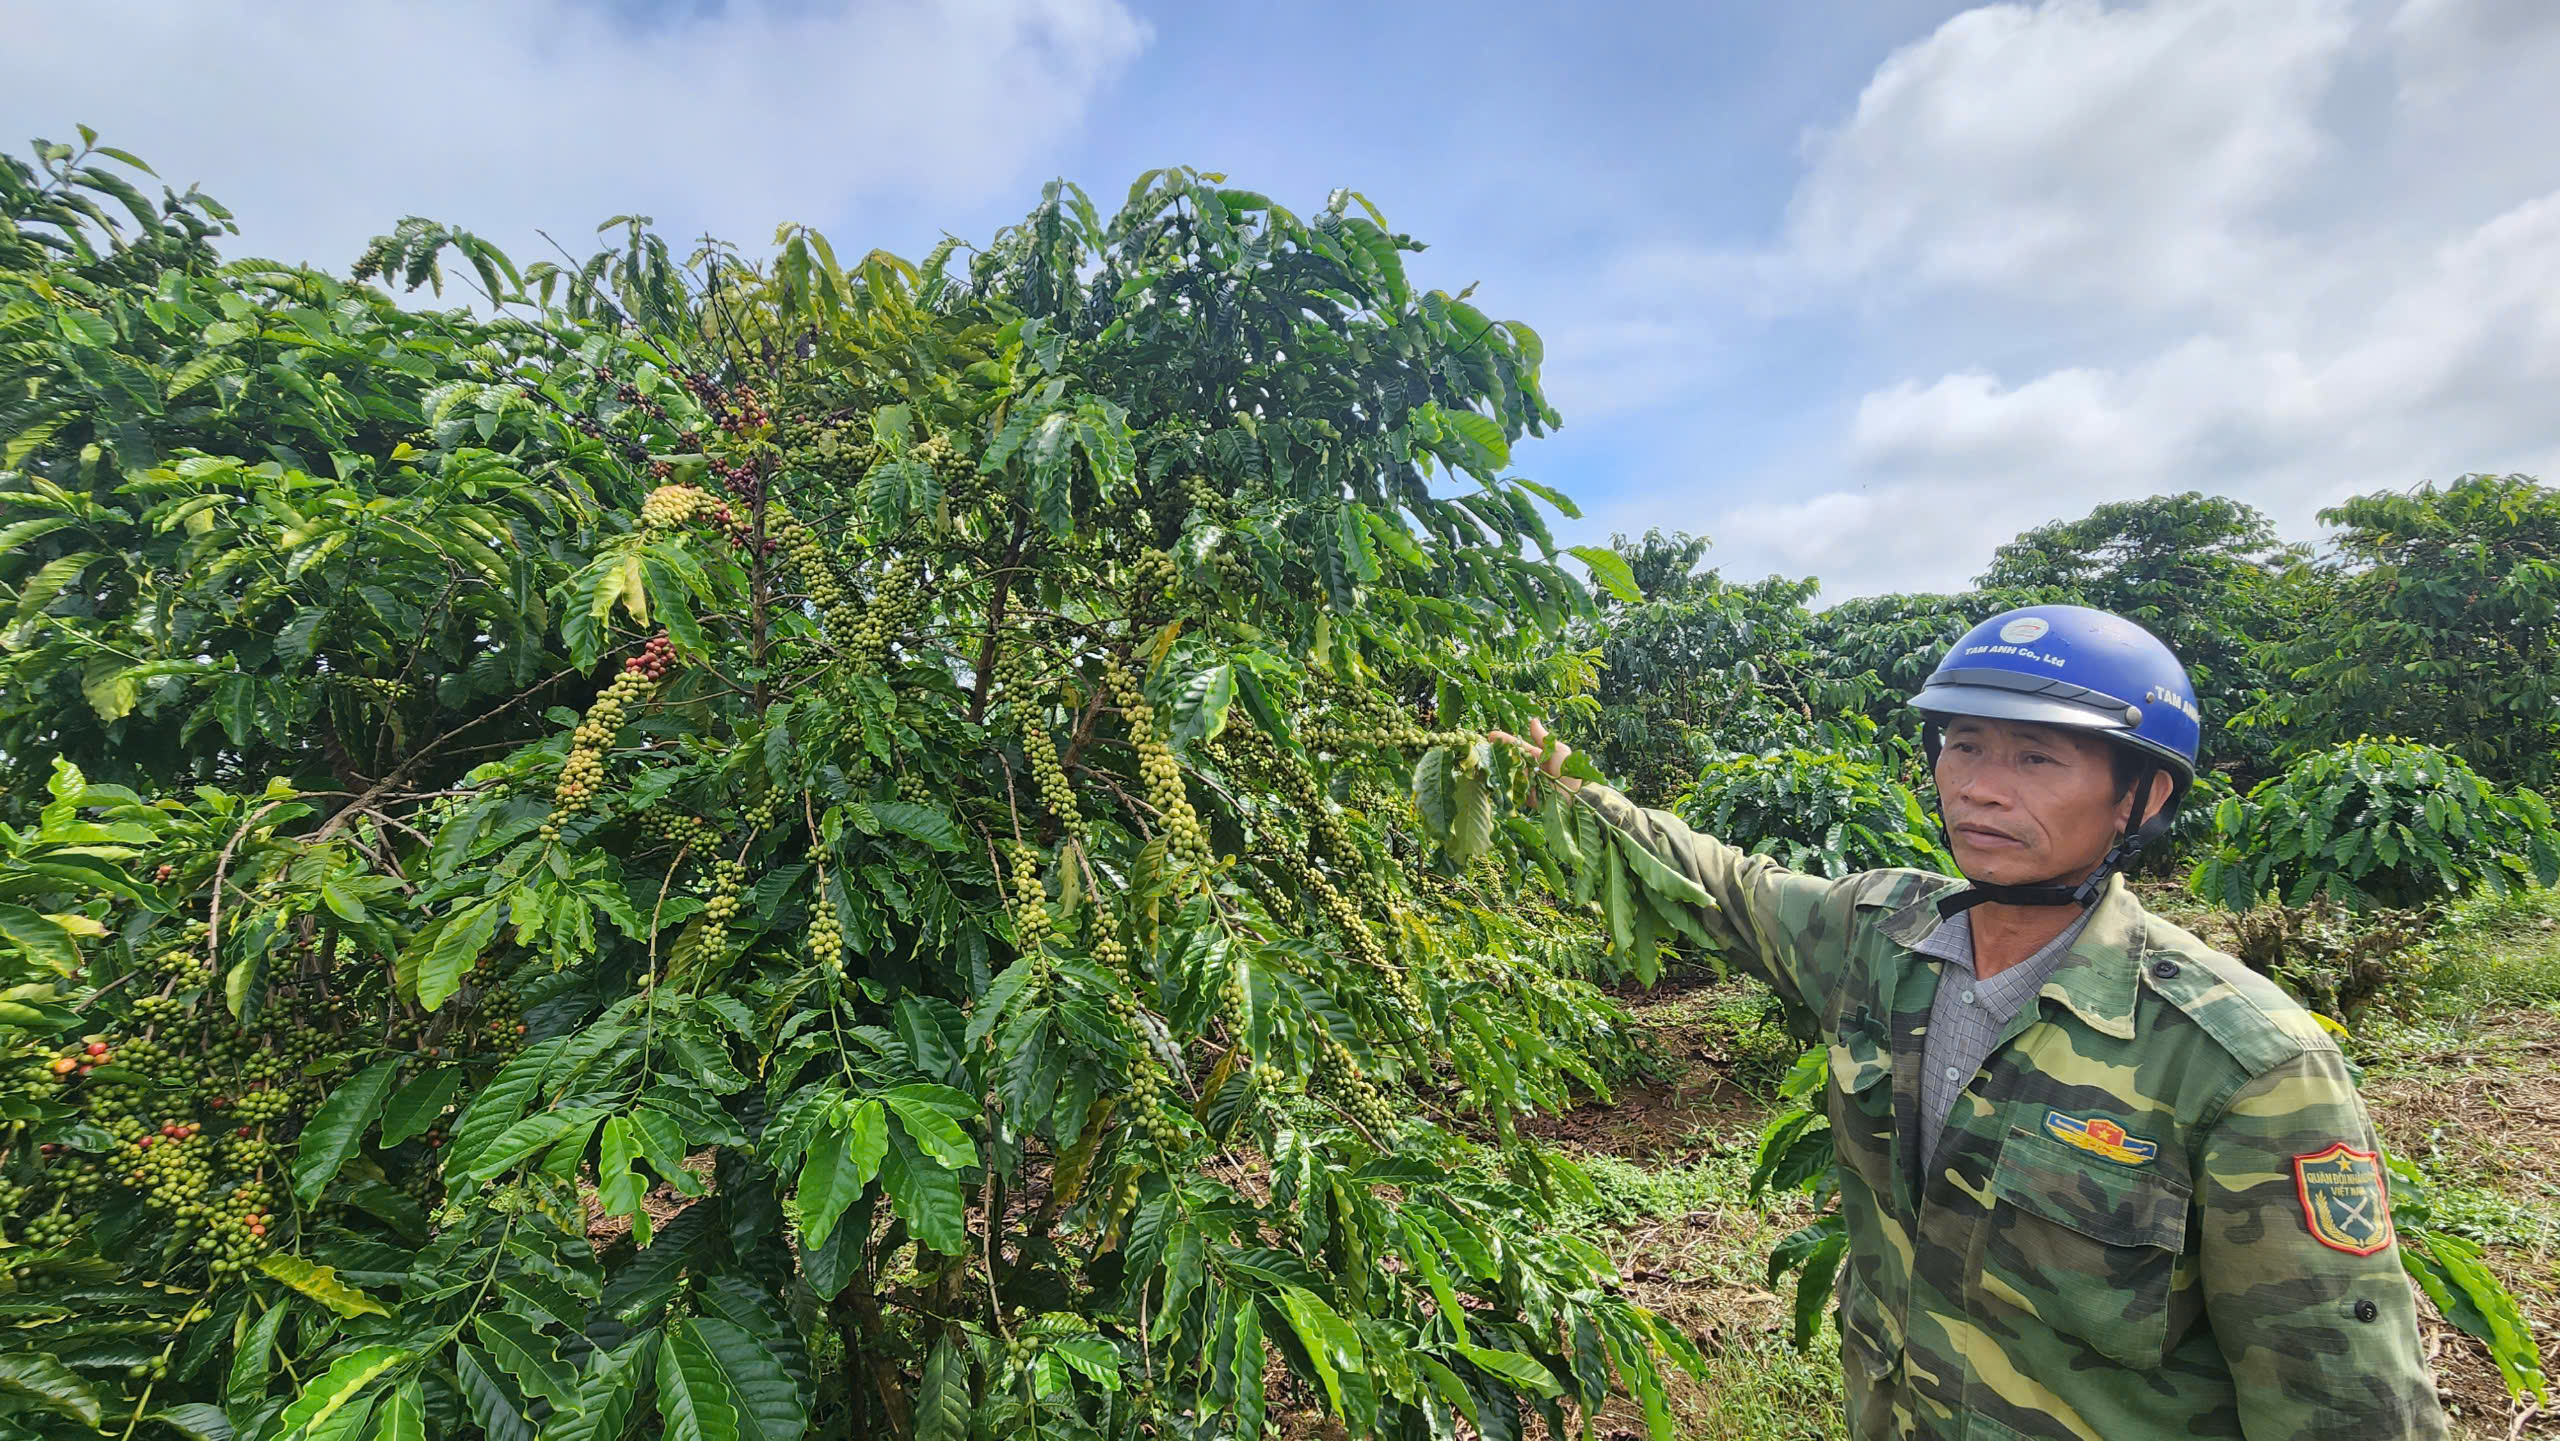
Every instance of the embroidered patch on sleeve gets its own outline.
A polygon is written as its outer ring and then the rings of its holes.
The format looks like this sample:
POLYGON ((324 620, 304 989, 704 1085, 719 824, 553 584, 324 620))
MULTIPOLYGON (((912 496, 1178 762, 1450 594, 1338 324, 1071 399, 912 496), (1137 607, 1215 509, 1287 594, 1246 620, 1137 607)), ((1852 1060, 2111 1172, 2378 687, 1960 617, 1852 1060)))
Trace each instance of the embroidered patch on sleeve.
POLYGON ((2130 1135, 2116 1122, 2103 1118, 2078 1118, 2050 1109, 2044 1121, 2050 1134, 2075 1147, 2123 1164, 2136 1165, 2147 1163, 2155 1158, 2158 1150, 2154 1142, 2130 1135))
POLYGON ((2394 1241, 2386 1187, 2376 1152, 2359 1150, 2340 1142, 2317 1152, 2295 1156, 2292 1162, 2306 1225, 2314 1239, 2333 1249, 2353 1255, 2373 1255, 2394 1241))

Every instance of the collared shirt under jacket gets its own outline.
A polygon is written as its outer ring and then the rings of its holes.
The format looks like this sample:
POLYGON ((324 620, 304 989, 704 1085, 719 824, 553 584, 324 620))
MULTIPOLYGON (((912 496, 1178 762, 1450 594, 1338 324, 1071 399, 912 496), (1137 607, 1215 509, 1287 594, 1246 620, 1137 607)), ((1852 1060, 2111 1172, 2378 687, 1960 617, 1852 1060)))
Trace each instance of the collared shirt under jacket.
POLYGON ((2334 1039, 2275 985, 2149 912, 2114 878, 2070 951, 1957 1096, 1929 1166, 1904 1159, 1919 1137, 1919 1061, 1941 965, 1913 950, 1942 922, 1935 902, 1962 882, 1895 869, 1827 881, 1739 851, 1596 785, 1580 793, 1604 817, 1716 900, 1700 919, 1731 958, 1818 1016, 1829 1044, 1831 1117, 1850 1252, 1841 1277, 1842 1359, 1849 1429, 1860 1438, 2324 1438, 2442 1437, 2445 1417, 2419 1351, 2413 1296, 2393 1241, 2373 1130, 2334 1039))

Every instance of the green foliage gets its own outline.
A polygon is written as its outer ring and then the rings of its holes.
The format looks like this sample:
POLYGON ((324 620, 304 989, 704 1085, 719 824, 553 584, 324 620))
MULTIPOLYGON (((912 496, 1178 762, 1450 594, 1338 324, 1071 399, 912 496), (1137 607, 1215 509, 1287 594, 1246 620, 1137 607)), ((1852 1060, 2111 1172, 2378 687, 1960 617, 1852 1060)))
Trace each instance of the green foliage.
POLYGON ((2412 735, 2447 748, 2497 784, 2544 787, 2560 777, 2560 493, 2525 476, 2469 475, 2449 484, 2355 497, 2320 514, 2335 530, 2318 621, 2275 647, 2269 659, 2277 682, 2246 722, 2271 732, 2289 757, 2374 734, 2412 735))
POLYGON ((2538 1404, 2548 1404, 2550 1397, 2537 1339, 2517 1300, 2484 1264, 2478 1243, 2435 1226, 2430 1190, 2419 1170, 2398 1155, 2386 1155, 2392 1222, 2404 1268, 2445 1319, 2485 1345, 2512 1395, 2521 1402, 2529 1395, 2538 1404))
POLYGON ((18 253, 70 257, 0 270, 0 339, 11 397, 0 406, 0 569, 10 684, 0 691, 0 779, 13 799, 35 793, 49 758, 60 754, 103 783, 172 788, 202 783, 253 789, 275 775, 358 794, 378 780, 433 790, 465 771, 464 748, 484 754, 541 733, 543 703, 584 701, 553 621, 554 590, 614 532, 642 493, 646 451, 589 430, 620 407, 595 371, 634 342, 451 314, 405 312, 384 296, 316 272, 252 260, 220 265, 204 243, 210 201, 173 196, 138 243, 115 248, 62 216, 77 190, 68 179, 37 187, 14 159, 0 169, 0 235, 25 240, 18 253))
POLYGON ((1545 848, 1540 857, 1552 876, 1561 870, 1558 889, 1570 888, 1570 900, 1578 907, 1597 910, 1610 956, 1619 972, 1649 986, 1661 975, 1663 947, 1686 943, 1714 963, 1715 944, 1695 917, 1714 903, 1706 891, 1599 816, 1594 808, 1574 803, 1559 789, 1551 789, 1544 799, 1545 848))
POLYGON ((1661 1367, 1701 1364, 1685 1338, 1617 1293, 1609 1259, 1558 1224, 1585 1182, 1517 1129, 1624 1058, 1625 1017, 1585 980, 1605 945, 1639 969, 1694 888, 1595 830, 1565 840, 1615 858, 1598 890, 1573 895, 1512 764, 1481 732, 1552 708, 1582 676, 1556 642, 1596 604, 1546 535, 1547 491, 1506 477, 1511 445, 1550 427, 1536 333, 1408 280, 1409 242, 1347 191, 1307 218, 1192 171, 1151 172, 1108 219, 1068 185, 980 250, 840 263, 822 236, 788 229, 767 266, 710 245, 682 264, 637 220, 585 265, 524 267, 450 228, 406 221, 345 278, 213 256, 209 201, 175 197, 127 244, 86 203, 98 167, 48 151, 0 196, 0 506, 11 631, 0 657, 0 1013, 15 1338, 0 1350, 0 1411, 30 1436, 159 1419, 193 1437, 770 1441, 819 1432, 1257 1434, 1275 1358, 1359 1435, 1513 1434, 1528 1411, 1559 1428, 1629 1388, 1661 1419, 1661 1367), (500 318, 404 310, 368 280, 437 286, 451 257, 500 318))
POLYGON ((1757 854, 1772 855, 1788 868, 1836 878, 1875 868, 1906 867, 1951 872, 1954 864, 1937 837, 1937 824, 1927 804, 1889 768, 1875 746, 1861 754, 1793 749, 1725 756, 1708 762, 1676 809, 1690 825, 1757 854))
POLYGON ((2299 906, 2321 896, 2357 910, 2374 906, 2411 907, 2448 899, 2483 884, 2502 891, 2521 884, 2551 885, 2560 878, 2560 842, 2547 801, 2530 789, 2503 793, 2478 776, 2458 755, 2429 746, 2365 739, 2311 754, 2242 797, 2225 797, 2215 809, 2213 846, 2198 863, 2188 883, 2196 895, 2241 910, 2265 896, 2299 906))
POLYGON ((1796 1191, 1809 1196, 1822 1211, 1815 1220, 1776 1244, 1768 1260, 1767 1284, 1773 1287, 1790 1271, 1797 1276, 1793 1302, 1793 1344, 1799 1352, 1808 1347, 1834 1295, 1838 1271, 1846 1254, 1847 1231, 1837 1208, 1836 1147, 1825 1108, 1830 1076, 1827 1046, 1817 1045, 1802 1053, 1780 1086, 1780 1102, 1763 1129, 1747 1196, 1755 1202, 1770 1191, 1796 1191))
POLYGON ((1592 730, 1601 766, 1647 804, 1660 804, 1689 785, 1699 766, 1717 754, 1784 743, 1821 747, 1847 744, 1836 718, 1865 707, 1873 697, 1868 677, 1834 677, 1809 641, 1816 582, 1770 577, 1746 586, 1696 568, 1708 545, 1703 538, 1649 531, 1639 541, 1615 536, 1613 544, 1641 598, 1603 597, 1599 616, 1575 634, 1574 645, 1595 641, 1597 718, 1592 730))

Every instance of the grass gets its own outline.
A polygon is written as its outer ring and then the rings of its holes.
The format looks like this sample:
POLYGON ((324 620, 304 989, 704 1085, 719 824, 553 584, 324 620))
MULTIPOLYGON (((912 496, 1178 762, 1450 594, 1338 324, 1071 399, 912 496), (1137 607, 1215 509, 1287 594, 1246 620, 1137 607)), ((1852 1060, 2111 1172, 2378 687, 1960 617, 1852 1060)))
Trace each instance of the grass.
MULTIPOLYGON (((1709 1360, 1706 1375, 1677 1381, 1672 1399, 1683 1437, 1717 1441, 1824 1441, 1843 1435, 1835 1333, 1827 1323, 1804 1353, 1789 1345, 1784 1302, 1765 1289, 1767 1251, 1806 1217, 1795 1209, 1765 1215, 1743 1199, 1752 1164, 1749 1135, 1710 1138, 1708 1155, 1647 1166, 1600 1154, 1583 1158, 1597 1198, 1576 1208, 1568 1220, 1618 1256, 1631 1294, 1692 1334, 1709 1360)), ((1611 1418, 1612 1428, 1642 1432, 1632 1417, 1611 1418)))
MULTIPOLYGON (((1790 1197, 1765 1210, 1745 1199, 1760 1125, 1782 1074, 1800 1051, 1766 988, 1747 982, 1668 989, 1635 999, 1632 1008, 1654 1042, 1652 1076, 1621 1091, 1617 1108, 1554 1136, 1572 1153, 1592 1185, 1590 1196, 1569 1206, 1562 1223, 1595 1241, 1617 1262, 1628 1293, 1692 1337, 1708 1360, 1703 1377, 1674 1379, 1670 1396, 1681 1436, 1689 1441, 1828 1441, 1843 1436, 1835 1333, 1827 1323, 1802 1354, 1789 1345, 1791 1296, 1767 1288, 1767 1256, 1778 1240, 1811 1218, 1800 1200, 1790 1197)), ((1599 1435, 1612 1439, 1645 1434, 1641 1415, 1623 1403, 1600 1418, 1599 1435)))
POLYGON ((2531 889, 2505 897, 2484 894, 2450 908, 2436 932, 2407 954, 2415 968, 2410 987, 2417 1010, 2439 1016, 2458 1017, 2492 1009, 2539 1009, 2560 1015, 2560 890, 2531 889))

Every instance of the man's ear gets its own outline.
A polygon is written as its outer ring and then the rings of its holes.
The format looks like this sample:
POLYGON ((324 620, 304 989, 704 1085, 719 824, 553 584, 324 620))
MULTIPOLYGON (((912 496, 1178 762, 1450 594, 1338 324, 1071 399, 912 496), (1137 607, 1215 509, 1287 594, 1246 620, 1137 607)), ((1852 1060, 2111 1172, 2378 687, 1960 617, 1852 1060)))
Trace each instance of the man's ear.
POLYGON ((2129 793, 2119 800, 2120 814, 2118 834, 2129 836, 2166 803, 2174 778, 2164 770, 2155 769, 2129 793))
POLYGON ((2167 803, 2175 785, 2175 778, 2166 770, 2155 768, 2141 788, 2139 815, 2133 819, 2131 828, 2136 828, 2160 811, 2167 803))

